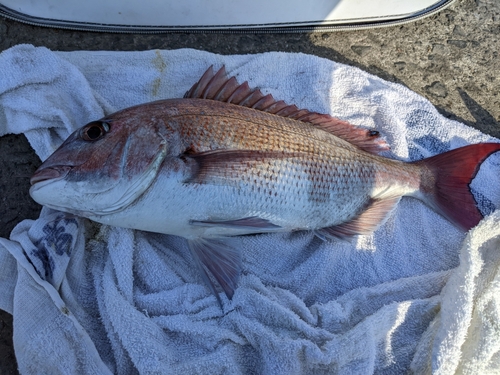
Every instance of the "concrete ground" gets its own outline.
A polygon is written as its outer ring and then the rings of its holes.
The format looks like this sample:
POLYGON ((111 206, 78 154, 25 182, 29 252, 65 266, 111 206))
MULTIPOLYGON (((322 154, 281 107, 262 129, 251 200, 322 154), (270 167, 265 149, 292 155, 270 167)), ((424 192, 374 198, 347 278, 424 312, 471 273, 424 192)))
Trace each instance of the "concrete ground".
MULTIPOLYGON (((430 100, 444 116, 459 121, 500 138, 500 0, 457 0, 453 5, 439 13, 426 19, 404 25, 358 31, 349 31, 329 33, 279 34, 198 34, 183 33, 151 35, 78 32, 35 27, 0 18, 0 52, 22 42, 61 51, 84 50, 136 50, 192 48, 223 54, 242 54, 272 51, 300 52, 311 54, 358 67, 387 80, 400 83, 430 100)), ((31 200, 28 194, 30 175, 40 163, 23 135, 8 135, 0 138, 0 237, 7 237, 14 226, 24 219, 37 217, 41 208, 31 200)), ((0 374, 17 374, 17 369, 12 344, 12 316, 0 310, 0 374)))

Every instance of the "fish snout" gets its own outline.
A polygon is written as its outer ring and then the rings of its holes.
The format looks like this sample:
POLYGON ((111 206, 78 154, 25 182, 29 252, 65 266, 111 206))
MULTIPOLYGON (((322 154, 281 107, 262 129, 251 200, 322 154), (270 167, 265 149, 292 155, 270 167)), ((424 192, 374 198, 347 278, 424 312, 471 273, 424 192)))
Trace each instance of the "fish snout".
POLYGON ((60 179, 65 177, 71 168, 71 167, 67 166, 63 166, 45 167, 43 165, 37 169, 33 175, 30 180, 31 185, 44 181, 54 179, 60 179))

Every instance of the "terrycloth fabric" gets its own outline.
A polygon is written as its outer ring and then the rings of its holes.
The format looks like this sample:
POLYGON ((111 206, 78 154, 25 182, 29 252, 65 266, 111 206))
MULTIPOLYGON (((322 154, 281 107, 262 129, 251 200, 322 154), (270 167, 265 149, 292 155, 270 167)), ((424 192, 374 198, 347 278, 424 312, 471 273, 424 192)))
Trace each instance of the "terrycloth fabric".
MULTIPOLYGON (((466 236, 419 201, 404 197, 385 224, 371 236, 358 236, 350 241, 322 241, 310 233, 274 234, 242 237, 236 240, 243 257, 243 274, 231 302, 222 295, 222 310, 196 270, 184 238, 104 226, 45 208, 37 221, 25 220, 14 229, 9 240, 0 238, 0 307, 14 314, 14 343, 20 370, 22 374, 170 374, 358 374, 385 373, 496 374, 500 365, 500 209, 500 154, 486 160, 471 187, 483 213, 489 215, 466 236)), ((353 67, 302 54, 271 53, 239 56, 222 56, 194 50, 131 52, 54 52, 22 44, 0 54, 0 134, 24 133, 43 161, 73 130, 116 110, 157 99, 181 97, 212 63, 217 68, 225 64, 228 72, 281 100, 381 131, 391 146, 389 156, 405 160, 416 160, 471 143, 498 140, 441 116, 428 101, 400 85, 389 83, 353 67)))

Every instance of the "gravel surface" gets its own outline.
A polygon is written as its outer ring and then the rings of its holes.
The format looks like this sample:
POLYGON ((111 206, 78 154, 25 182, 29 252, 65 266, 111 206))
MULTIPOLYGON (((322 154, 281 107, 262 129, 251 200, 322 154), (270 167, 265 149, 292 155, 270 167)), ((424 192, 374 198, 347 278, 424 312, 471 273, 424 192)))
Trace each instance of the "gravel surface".
MULTIPOLYGON (((358 67, 389 81, 400 83, 430 100, 444 116, 467 124, 493 136, 500 137, 500 60, 498 55, 500 50, 500 0, 458 0, 448 8, 435 15, 413 23, 385 28, 328 33, 282 34, 193 34, 185 33, 152 35, 79 32, 35 27, 0 18, 0 52, 22 42, 62 51, 85 50, 120 50, 131 51, 159 49, 194 48, 222 54, 242 54, 272 51, 300 52, 311 54, 358 67)), ((23 135, 8 135, 0 138, 0 158, 3 162, 0 168, 0 236, 7 237, 14 226, 23 219, 37 217, 41 208, 31 200, 28 194, 30 176, 40 163, 23 135)), ((12 344, 12 316, 0 310, 0 374, 17 374, 12 344)))

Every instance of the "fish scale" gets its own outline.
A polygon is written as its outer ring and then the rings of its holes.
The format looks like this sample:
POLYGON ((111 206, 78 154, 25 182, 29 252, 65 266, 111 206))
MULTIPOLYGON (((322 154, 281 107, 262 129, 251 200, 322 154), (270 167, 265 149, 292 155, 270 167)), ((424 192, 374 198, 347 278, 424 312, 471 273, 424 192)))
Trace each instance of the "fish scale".
MULTIPOLYGON (((342 140, 334 139, 330 144, 309 134, 319 130, 309 127, 304 127, 302 132, 304 137, 297 136, 291 137, 289 132, 280 133, 275 132, 272 139, 269 139, 269 127, 266 122, 258 121, 254 118, 269 115, 259 113, 249 121, 238 119, 240 123, 223 123, 241 134, 240 138, 248 142, 236 142, 237 147, 273 150, 273 139, 283 139, 288 148, 279 148, 279 150, 291 152, 301 152, 312 155, 296 160, 279 161, 279 165, 275 169, 268 165, 265 179, 255 179, 253 171, 247 171, 249 176, 246 180, 246 174, 232 175, 231 178, 238 177, 244 181, 252 182, 254 187, 250 192, 257 193, 249 198, 257 206, 263 206, 260 200, 262 194, 268 202, 268 196, 285 197, 277 200, 275 205, 266 204, 258 213, 263 217, 271 217, 270 212, 279 212, 278 216, 284 217, 286 212, 293 211, 295 201, 306 202, 301 204, 302 215, 312 228, 321 224, 327 226, 334 225, 354 217, 368 202, 377 172, 373 172, 373 165, 377 165, 371 154, 362 159, 356 149, 356 163, 348 144, 347 150, 337 145, 346 146, 342 140), (359 195, 364 190, 363 199, 357 199, 354 208, 352 198, 348 198, 350 193, 355 192, 359 195), (336 212, 335 218, 330 214, 316 215, 319 210, 326 212, 336 212), (301 178, 303 182, 293 190, 294 181, 301 178), (278 179, 283 182, 283 186, 272 182, 278 179), (284 170, 295 171, 294 174, 287 173, 283 174, 284 170), (248 140, 247 134, 254 135, 253 139, 248 140), (324 155, 314 151, 323 150, 324 155), (307 208, 313 214, 307 215, 307 208), (292 195, 294 199, 285 199, 292 195), (261 189, 264 185, 268 189, 261 189)), ((234 148, 236 143, 229 137, 220 137, 214 148, 234 148)), ((398 170, 394 173, 379 171, 386 176, 385 185, 390 184, 397 188, 393 179, 387 179, 387 176, 396 175, 401 179, 401 165, 396 165, 398 170)), ((378 169, 384 170, 391 169, 387 164, 396 164, 383 158, 378 169)), ((188 143, 197 143, 196 134, 190 129, 188 143)), ((418 190, 418 179, 413 178, 413 189, 401 193, 418 190)), ((280 122, 290 126, 289 120, 280 122)), ((193 122, 187 122, 189 128, 193 126, 193 122)), ((242 202, 243 207, 247 202, 242 202)))
POLYGON ((187 239, 194 261, 212 292, 219 298, 212 276, 230 299, 236 289, 241 260, 238 249, 231 246, 230 237, 238 235, 308 230, 327 240, 371 233, 383 223, 403 196, 417 198, 465 231, 475 226, 482 217, 469 190, 469 185, 483 160, 500 149, 500 144, 490 143, 471 145, 413 163, 392 160, 378 155, 389 147, 377 131, 357 127, 328 115, 316 113, 287 104, 226 76, 224 68, 215 73, 211 67, 182 99, 168 99, 127 108, 86 125, 72 134, 40 167, 32 178, 30 193, 37 202, 52 208, 87 217, 100 223, 181 236, 187 239))
MULTIPOLYGON (((196 101, 189 105, 182 103, 181 108, 185 114, 174 119, 180 124, 179 129, 182 137, 196 144, 200 142, 208 143, 213 142, 214 147, 240 147, 244 149, 271 149, 277 144, 292 151, 303 152, 315 152, 315 146, 321 148, 326 147, 319 142, 335 142, 339 139, 328 137, 329 134, 302 123, 277 116, 244 108, 236 107, 250 114, 244 113, 239 116, 226 116, 227 108, 216 101, 209 109, 198 107, 196 101), (203 111, 203 115, 198 114, 203 111)), ((351 147, 348 143, 343 147, 351 147)))

